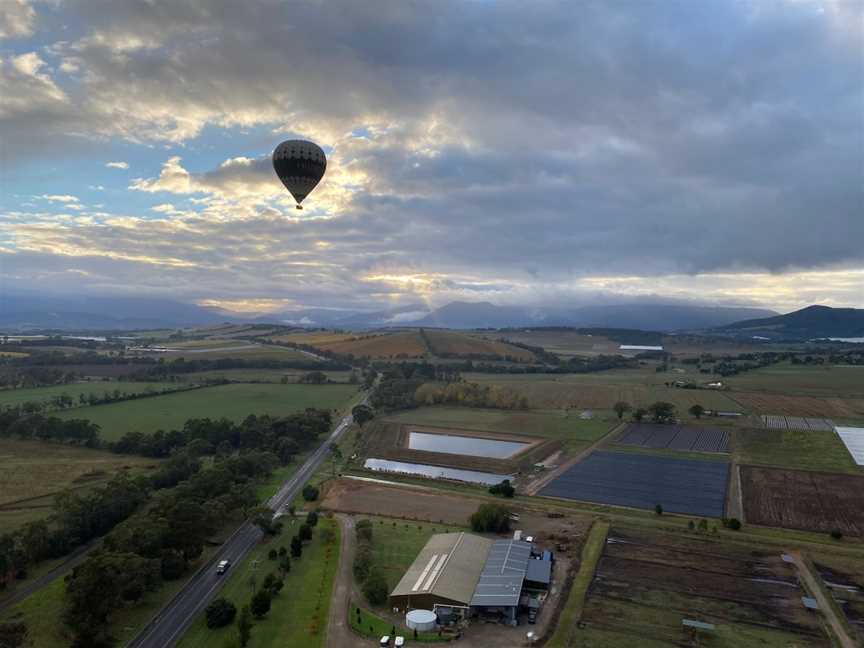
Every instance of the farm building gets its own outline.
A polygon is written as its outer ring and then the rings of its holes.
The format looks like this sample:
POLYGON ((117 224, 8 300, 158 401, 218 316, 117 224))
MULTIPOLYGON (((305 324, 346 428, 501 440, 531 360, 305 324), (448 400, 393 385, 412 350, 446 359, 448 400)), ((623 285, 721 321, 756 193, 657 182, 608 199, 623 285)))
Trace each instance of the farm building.
POLYGON ((405 611, 419 608, 436 611, 441 616, 477 616, 515 624, 521 601, 526 600, 526 593, 548 590, 552 571, 551 553, 545 552, 543 558, 536 554, 532 543, 516 539, 492 541, 476 535, 463 533, 450 533, 433 535, 390 595, 391 607, 405 611))
POLYGON ((492 542, 486 538, 466 533, 448 533, 433 535, 418 555, 390 595, 391 606, 403 610, 418 608, 432 610, 439 606, 462 608, 464 617, 472 598, 492 542))

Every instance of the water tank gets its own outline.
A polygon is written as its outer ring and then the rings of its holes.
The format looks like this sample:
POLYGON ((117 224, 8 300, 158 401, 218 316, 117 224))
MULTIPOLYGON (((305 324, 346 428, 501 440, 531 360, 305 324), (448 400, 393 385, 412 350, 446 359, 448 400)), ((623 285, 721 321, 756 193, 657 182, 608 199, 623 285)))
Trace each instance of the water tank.
POLYGON ((415 629, 419 632, 430 632, 435 630, 437 619, 436 614, 429 610, 417 609, 411 611, 406 614, 406 624, 409 629, 415 629))

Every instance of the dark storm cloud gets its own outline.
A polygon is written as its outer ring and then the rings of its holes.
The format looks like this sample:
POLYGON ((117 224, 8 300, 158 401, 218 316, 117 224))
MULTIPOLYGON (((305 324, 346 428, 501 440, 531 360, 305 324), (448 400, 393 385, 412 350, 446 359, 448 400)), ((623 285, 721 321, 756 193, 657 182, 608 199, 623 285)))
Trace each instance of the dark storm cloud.
MULTIPOLYGON (((0 133, 10 133, 9 158, 40 144, 19 134, 39 133, 71 147, 84 144, 83 134, 177 144, 194 141, 208 124, 235 127, 262 125, 315 138, 334 150, 323 192, 357 183, 361 190, 343 196, 328 221, 292 223, 285 248, 306 256, 313 241, 328 241, 327 252, 311 249, 319 260, 335 257, 345 271, 327 270, 330 278, 358 287, 356 275, 386 268, 542 283, 601 274, 653 275, 751 269, 819 268, 830 264, 859 268, 864 260, 864 47, 861 4, 826 2, 535 2, 202 2, 88 2, 69 2, 38 22, 43 30, 69 21, 73 34, 40 54, 47 66, 5 64, 7 85, 30 95, 35 112, 10 103, 0 115, 0 133), (347 132, 368 129, 368 138, 350 138, 347 132)), ((247 200, 245 231, 272 238, 283 228, 261 204, 249 206, 249 194, 279 191, 265 157, 232 159, 199 174, 186 172, 179 157, 166 157, 162 177, 138 180, 136 190, 247 200)), ((264 271, 239 259, 243 245, 209 253, 182 252, 184 260, 212 268, 231 266, 240 275, 264 271)), ((472 283, 438 277, 432 286, 470 290, 472 283)), ((269 274, 286 279, 298 273, 272 259, 269 274)), ((237 203, 211 206, 229 213, 237 203)), ((303 293, 304 278, 291 289, 303 293)))

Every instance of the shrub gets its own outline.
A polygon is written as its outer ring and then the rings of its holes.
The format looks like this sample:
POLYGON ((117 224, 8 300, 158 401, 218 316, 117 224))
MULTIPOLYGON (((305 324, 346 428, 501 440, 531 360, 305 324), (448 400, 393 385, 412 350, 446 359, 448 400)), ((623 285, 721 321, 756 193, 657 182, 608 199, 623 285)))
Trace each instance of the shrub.
POLYGON ((271 606, 271 595, 270 590, 262 587, 252 598, 250 605, 250 609, 252 613, 256 618, 260 619, 267 615, 271 606))
POLYGON ((315 527, 318 522, 318 513, 315 511, 310 511, 307 515, 306 519, 306 523, 311 527, 315 527))
POLYGON ((727 522, 727 528, 736 531, 741 529, 742 523, 736 518, 730 518, 727 522))
POLYGON ((662 515, 663 513, 663 507, 660 503, 656 504, 654 509, 656 514, 658 515, 662 515))
POLYGON ((368 543, 372 541, 373 531, 373 526, 371 520, 365 519, 357 522, 355 529, 358 541, 359 542, 366 542, 368 543))
POLYGON ((278 556, 278 552, 275 548, 274 549, 270 549, 268 553, 268 559, 271 560, 276 560, 278 556))
POLYGON ((372 556, 371 549, 366 545, 360 545, 357 549, 353 564, 353 572, 356 579, 360 582, 364 582, 369 575, 372 563, 372 556))
POLYGON ((317 487, 307 484, 302 491, 302 496, 305 501, 314 501, 318 499, 319 495, 319 490, 317 487))
POLYGON ((488 532, 503 533, 509 531, 510 527, 510 513, 508 509, 502 505, 490 503, 485 503, 480 505, 475 513, 470 516, 470 524, 473 531, 478 532, 488 532))
POLYGON ((224 598, 216 598, 207 607, 205 611, 206 621, 207 627, 211 629, 223 627, 232 623, 235 617, 237 611, 235 605, 230 601, 224 598))
POLYGON ((511 484, 509 479, 503 481, 499 484, 493 485, 488 489, 490 494, 497 495, 501 495, 507 498, 512 498, 515 494, 515 488, 511 484))
POLYGON ((386 580, 382 573, 377 570, 372 570, 368 576, 363 586, 363 593, 372 605, 382 605, 387 601, 389 593, 389 588, 386 580))
POLYGON ((843 533, 840 529, 834 528, 836 529, 832 529, 830 533, 830 537, 835 540, 839 540, 843 538, 843 533))

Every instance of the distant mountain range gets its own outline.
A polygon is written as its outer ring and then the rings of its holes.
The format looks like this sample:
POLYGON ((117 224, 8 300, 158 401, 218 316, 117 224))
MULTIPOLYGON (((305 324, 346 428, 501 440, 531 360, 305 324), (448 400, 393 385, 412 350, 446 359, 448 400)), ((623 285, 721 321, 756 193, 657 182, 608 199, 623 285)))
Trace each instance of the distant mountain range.
POLYGON ((737 337, 745 337, 775 340, 807 340, 819 338, 864 338, 864 309, 838 308, 815 305, 788 314, 741 321, 719 327, 716 332, 737 337))
POLYGON ((663 332, 687 332, 744 339, 784 340, 808 340, 820 338, 864 338, 864 309, 812 306, 784 315, 766 309, 649 303, 543 308, 495 305, 487 302, 452 302, 434 309, 419 303, 373 312, 318 308, 247 317, 213 308, 158 298, 114 297, 0 296, 0 330, 9 331, 46 330, 123 330, 204 326, 227 322, 284 324, 305 327, 361 330, 378 328, 429 327, 468 329, 561 326, 581 328, 613 328, 663 332))

